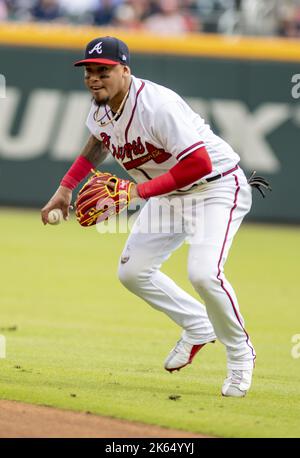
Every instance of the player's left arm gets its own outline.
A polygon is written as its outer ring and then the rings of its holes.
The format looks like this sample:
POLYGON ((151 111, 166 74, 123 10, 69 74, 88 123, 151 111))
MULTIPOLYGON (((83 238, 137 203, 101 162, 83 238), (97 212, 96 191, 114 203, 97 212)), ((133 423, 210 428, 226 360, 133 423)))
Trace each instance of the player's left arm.
MULTIPOLYGON (((204 176, 209 174, 212 170, 212 166, 210 158, 204 146, 189 155, 174 166, 167 172, 144 183, 138 184, 131 183, 130 194, 130 200, 139 197, 145 199, 152 197, 169 193, 189 185, 200 179, 204 176)), ((105 182, 106 185, 112 189, 114 189, 114 185, 109 182, 105 182)))
POLYGON ((204 146, 203 146, 195 151, 194 151, 179 162, 168 171, 160 176, 150 180, 147 182, 136 185, 130 192, 137 194, 130 197, 133 198, 138 196, 145 199, 152 197, 169 193, 189 185, 212 172, 212 166, 210 158, 204 146))

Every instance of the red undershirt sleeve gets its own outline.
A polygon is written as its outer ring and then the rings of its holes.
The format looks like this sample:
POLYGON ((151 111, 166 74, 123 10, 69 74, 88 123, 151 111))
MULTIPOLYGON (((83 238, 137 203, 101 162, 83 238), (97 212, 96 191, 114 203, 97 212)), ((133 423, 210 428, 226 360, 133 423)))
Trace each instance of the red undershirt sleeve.
POLYGON ((147 182, 143 183, 137 185, 137 191, 140 197, 145 199, 156 196, 166 194, 189 185, 212 172, 212 166, 210 158, 204 146, 203 146, 184 158, 174 166, 166 173, 147 182))

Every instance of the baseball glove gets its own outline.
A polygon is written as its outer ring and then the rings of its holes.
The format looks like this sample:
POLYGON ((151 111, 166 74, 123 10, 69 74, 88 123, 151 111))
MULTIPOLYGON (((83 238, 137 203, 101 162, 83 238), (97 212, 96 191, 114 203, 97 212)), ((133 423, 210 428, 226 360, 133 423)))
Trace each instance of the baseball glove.
POLYGON ((269 183, 265 178, 260 176, 256 176, 256 171, 253 171, 251 175, 248 179, 248 184, 255 188, 259 191, 263 198, 265 198, 265 190, 272 191, 272 189, 269 183))
POLYGON ((103 173, 97 171, 84 185, 79 192, 75 203, 76 215, 77 219, 81 226, 88 227, 104 221, 113 216, 119 213, 129 206, 130 198, 130 190, 133 183, 127 180, 121 179, 109 173, 103 173), (108 182, 112 184, 112 189, 107 185, 103 182, 108 182))

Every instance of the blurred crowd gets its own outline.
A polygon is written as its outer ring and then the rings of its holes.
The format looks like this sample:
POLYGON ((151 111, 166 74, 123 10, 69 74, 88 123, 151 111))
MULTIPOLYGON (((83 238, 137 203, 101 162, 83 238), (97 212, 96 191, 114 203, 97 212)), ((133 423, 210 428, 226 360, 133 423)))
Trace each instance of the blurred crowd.
POLYGON ((193 32, 254 35, 277 35, 289 37, 300 37, 300 0, 0 0, 0 21, 39 21, 98 25, 104 27, 118 27, 129 30, 143 30, 165 35, 178 34, 193 32))

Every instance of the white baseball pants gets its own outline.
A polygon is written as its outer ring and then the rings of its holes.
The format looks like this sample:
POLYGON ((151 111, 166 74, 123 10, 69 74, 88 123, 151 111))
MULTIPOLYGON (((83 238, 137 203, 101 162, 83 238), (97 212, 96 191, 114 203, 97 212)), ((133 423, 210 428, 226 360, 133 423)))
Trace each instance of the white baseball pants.
POLYGON ((201 186, 196 193, 186 195, 151 198, 143 208, 135 223, 122 254, 119 267, 119 277, 124 286, 156 309, 165 313, 183 329, 182 337, 191 344, 199 344, 212 341, 217 338, 226 346, 228 369, 249 369, 253 367, 255 352, 245 328, 236 295, 232 287, 224 275, 224 266, 232 241, 244 217, 250 211, 252 199, 251 189, 242 170, 237 171, 218 180, 201 186), (188 271, 190 281, 205 303, 205 306, 185 292, 160 270, 162 264, 185 240, 189 241, 188 271))

